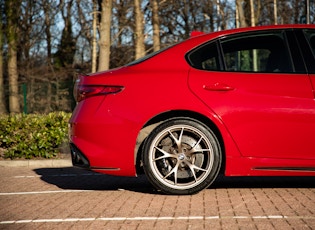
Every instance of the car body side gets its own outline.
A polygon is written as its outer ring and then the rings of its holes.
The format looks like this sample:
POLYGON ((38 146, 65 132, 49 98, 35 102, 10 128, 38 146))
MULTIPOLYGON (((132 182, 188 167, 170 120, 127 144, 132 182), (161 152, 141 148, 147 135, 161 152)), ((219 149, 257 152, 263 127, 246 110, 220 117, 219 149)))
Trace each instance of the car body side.
MULTIPOLYGON (((92 84, 119 85, 124 87, 120 93, 103 96, 96 96, 88 98, 78 103, 70 120, 70 139, 80 151, 88 155, 90 169, 107 174, 126 176, 137 176, 137 170, 141 165, 142 143, 152 129, 160 123, 172 117, 188 117, 196 119, 202 122, 213 130, 219 139, 223 153, 223 166, 224 174, 228 176, 269 175, 315 175, 315 153, 306 159, 289 156, 284 158, 274 157, 253 156, 242 153, 240 147, 224 121, 224 116, 232 116, 236 122, 239 116, 244 116, 243 112, 228 110, 234 106, 235 101, 224 101, 225 113, 216 113, 222 110, 222 94, 228 94, 232 92, 215 92, 211 97, 212 103, 207 103, 192 90, 190 74, 195 71, 187 62, 185 58, 186 52, 218 36, 223 37, 230 32, 219 32, 195 37, 186 42, 181 43, 174 46, 154 57, 138 64, 126 66, 113 70, 81 77, 80 84, 92 84), (297 170, 301 168, 310 170, 297 170)), ((230 72, 221 72, 220 77, 232 77, 230 72)), ((239 129, 240 134, 245 137, 250 134, 239 129)), ((268 136, 272 130, 268 130, 260 136, 268 136)), ((301 151, 305 150, 311 146, 301 146, 301 151)), ((239 32, 246 31, 246 29, 240 29, 239 32)), ((314 104, 313 111, 315 111, 315 100, 314 104)), ((312 132, 307 134, 312 136, 312 132)))

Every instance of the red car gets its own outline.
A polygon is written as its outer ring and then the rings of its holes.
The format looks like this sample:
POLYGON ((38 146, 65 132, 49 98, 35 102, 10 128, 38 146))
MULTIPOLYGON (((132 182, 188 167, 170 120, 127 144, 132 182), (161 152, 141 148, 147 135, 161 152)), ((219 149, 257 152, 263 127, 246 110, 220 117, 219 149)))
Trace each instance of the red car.
POLYGON ((221 171, 225 176, 315 176, 315 25, 281 25, 236 29, 193 36, 189 39, 117 69, 81 76, 76 83, 76 96, 77 104, 70 121, 70 142, 73 165, 89 169, 100 173, 123 176, 135 176, 144 172, 154 187, 163 193, 172 194, 193 194, 211 185, 221 171))

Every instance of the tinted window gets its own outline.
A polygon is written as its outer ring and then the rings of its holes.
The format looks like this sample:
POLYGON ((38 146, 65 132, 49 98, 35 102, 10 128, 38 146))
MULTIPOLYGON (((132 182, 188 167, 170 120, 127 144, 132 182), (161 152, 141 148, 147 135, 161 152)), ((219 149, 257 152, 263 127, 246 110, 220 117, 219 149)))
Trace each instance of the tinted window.
POLYGON ((217 47, 216 42, 212 42, 204 45, 198 48, 192 52, 188 55, 188 61, 191 65, 193 67, 198 69, 207 70, 220 70, 221 68, 219 58, 219 53, 217 47))
POLYGON ((310 40, 310 42, 314 55, 315 53, 315 35, 313 35, 310 40))
POLYGON ((308 40, 312 49, 314 57, 315 55, 315 30, 305 30, 305 33, 308 40))
POLYGON ((225 65, 227 71, 256 72, 283 72, 281 73, 293 72, 292 64, 289 53, 287 48, 285 36, 281 33, 260 33, 234 36, 221 40, 221 43, 225 65))

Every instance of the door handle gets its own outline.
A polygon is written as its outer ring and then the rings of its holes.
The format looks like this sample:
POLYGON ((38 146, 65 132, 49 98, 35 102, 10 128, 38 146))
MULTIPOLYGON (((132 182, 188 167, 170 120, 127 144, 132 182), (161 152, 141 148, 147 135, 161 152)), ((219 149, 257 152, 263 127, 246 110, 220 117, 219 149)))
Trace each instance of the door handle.
POLYGON ((235 88, 223 83, 215 83, 211 85, 203 85, 203 89, 210 91, 231 91, 235 89, 235 88))

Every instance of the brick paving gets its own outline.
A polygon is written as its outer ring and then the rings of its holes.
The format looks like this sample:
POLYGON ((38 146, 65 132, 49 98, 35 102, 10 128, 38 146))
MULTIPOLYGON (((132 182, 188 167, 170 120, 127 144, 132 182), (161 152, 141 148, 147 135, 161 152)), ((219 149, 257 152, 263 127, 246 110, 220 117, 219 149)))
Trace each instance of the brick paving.
POLYGON ((137 178, 116 177, 98 174, 70 167, 48 168, 8 167, 0 167, 0 229, 138 229, 250 229, 315 229, 315 177, 276 177, 230 178, 220 177, 212 187, 192 196, 172 196, 160 194, 153 189, 144 176, 137 178))

